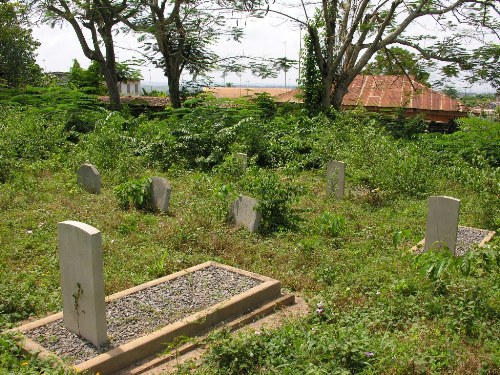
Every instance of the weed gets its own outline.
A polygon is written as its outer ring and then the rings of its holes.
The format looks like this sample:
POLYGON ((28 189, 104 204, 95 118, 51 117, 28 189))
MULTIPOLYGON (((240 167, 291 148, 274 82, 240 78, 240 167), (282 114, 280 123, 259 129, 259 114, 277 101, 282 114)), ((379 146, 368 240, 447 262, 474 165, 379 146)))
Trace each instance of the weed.
POLYGON ((152 178, 145 177, 138 179, 130 180, 117 186, 112 190, 118 200, 120 207, 124 209, 127 209, 131 207, 134 207, 138 209, 146 209, 149 207, 150 199, 150 189, 152 178))

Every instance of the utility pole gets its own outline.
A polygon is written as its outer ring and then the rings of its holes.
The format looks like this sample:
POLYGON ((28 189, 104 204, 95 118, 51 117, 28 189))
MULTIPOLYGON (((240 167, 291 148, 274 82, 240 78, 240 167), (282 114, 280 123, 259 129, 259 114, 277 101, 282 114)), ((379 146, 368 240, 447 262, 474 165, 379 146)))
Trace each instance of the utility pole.
POLYGON ((285 79, 285 91, 287 88, 287 56, 287 48, 286 41, 284 41, 285 55, 284 73, 285 79))

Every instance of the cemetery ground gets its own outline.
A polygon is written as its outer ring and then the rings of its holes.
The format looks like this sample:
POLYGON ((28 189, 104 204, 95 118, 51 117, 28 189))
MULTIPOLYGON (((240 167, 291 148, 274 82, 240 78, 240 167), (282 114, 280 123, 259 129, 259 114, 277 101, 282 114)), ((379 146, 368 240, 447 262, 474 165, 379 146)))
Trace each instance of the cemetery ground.
MULTIPOLYGON (((496 231, 500 223, 498 165, 491 135, 459 139, 463 134, 444 136, 421 135, 397 139, 377 120, 363 113, 311 117, 295 113, 260 117, 266 107, 236 109, 191 109, 163 120, 86 109, 96 126, 85 133, 68 128, 70 116, 62 110, 55 116, 29 107, 2 106, 0 145, 6 150, 0 162, 0 331, 62 309, 57 243, 57 222, 74 219, 100 229, 103 240, 105 295, 111 294, 207 261, 215 261, 280 280, 285 290, 304 297, 312 309, 308 317, 295 319, 276 329, 233 335, 221 331, 207 339, 207 353, 196 366, 189 362, 178 367, 179 373, 222 374, 263 373, 492 373, 500 372, 500 243, 496 237, 485 249, 472 248, 465 257, 453 258, 446 251, 415 254, 410 249, 424 237, 429 195, 446 195, 461 199, 459 225, 496 231), (264 212, 260 233, 253 233, 227 225, 227 207, 240 193, 259 199, 264 212), (165 177, 173 187, 167 214, 146 210, 140 197, 149 177, 165 177), (346 162, 346 194, 344 199, 326 196, 326 163, 330 158, 346 162), (101 194, 90 194, 76 184, 76 169, 85 161, 96 165, 102 177, 101 194), (241 173, 232 155, 243 151, 249 154, 247 170, 241 173), (252 133, 252 127, 261 128, 261 133, 252 133)), ((66 369, 32 355, 22 353, 16 336, 1 334, 0 339, 0 373, 67 373, 66 369)))

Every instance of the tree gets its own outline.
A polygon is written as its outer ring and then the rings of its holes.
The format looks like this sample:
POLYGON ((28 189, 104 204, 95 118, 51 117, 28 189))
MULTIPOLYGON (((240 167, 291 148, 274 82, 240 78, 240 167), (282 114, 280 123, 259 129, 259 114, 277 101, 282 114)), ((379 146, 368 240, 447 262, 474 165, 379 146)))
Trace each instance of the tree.
MULTIPOLYGON (((82 68, 77 60, 75 59, 71 68, 70 69, 70 74, 69 83, 75 87, 84 91, 90 94, 102 95, 106 93, 106 89, 103 85, 104 77, 100 71, 99 64, 95 61, 92 62, 87 69, 82 68)), ((136 69, 132 68, 129 63, 118 63, 116 65, 117 82, 123 82, 141 79, 141 73, 136 69)))
POLYGON ((422 64, 418 56, 400 47, 394 47, 390 48, 384 48, 376 53, 372 62, 368 63, 363 70, 363 74, 376 75, 402 75, 413 76, 418 82, 430 86, 428 81, 430 74, 426 69, 427 67, 422 64))
MULTIPOLYGON (((321 5, 313 17, 309 17, 310 10, 304 0, 300 0, 299 5, 304 9, 304 18, 300 18, 272 8, 261 8, 260 10, 282 15, 306 28, 313 48, 313 55, 321 77, 322 90, 321 95, 321 104, 323 108, 330 107, 339 108, 351 82, 365 67, 376 53, 394 45, 404 46, 418 52, 423 58, 444 61, 451 64, 444 67, 444 73, 450 75, 457 74, 461 68, 470 68, 469 61, 474 54, 467 51, 464 47, 468 45, 467 41, 477 38, 484 40, 485 34, 498 39, 497 31, 499 23, 496 19, 499 14, 495 0, 416 0, 409 2, 401 0, 322 0, 321 5), (439 39, 435 32, 430 35, 411 36, 411 27, 421 20, 425 22, 434 22, 442 31, 443 37, 439 39), (423 48, 424 40, 428 46, 423 48)), ((278 3, 274 0, 267 3, 278 3)))
MULTIPOLYGON (((181 106, 180 76, 185 70, 195 78, 201 76, 217 67, 226 72, 240 72, 244 69, 241 59, 252 62, 250 69, 254 74, 262 76, 275 76, 277 72, 269 67, 275 62, 257 62, 249 57, 233 56, 222 59, 209 48, 223 35, 227 35, 238 41, 243 36, 242 28, 228 26, 227 21, 229 12, 252 11, 255 4, 262 4, 261 0, 140 0, 143 7, 140 17, 135 20, 133 30, 145 32, 141 39, 144 43, 144 49, 149 59, 156 66, 162 69, 168 80, 169 92, 172 105, 177 108, 181 106)), ((285 66, 290 64, 285 61, 285 66)))
POLYGON ((35 61, 36 56, 35 53, 36 49, 40 44, 32 38, 31 32, 27 27, 24 17, 24 9, 19 5, 6 2, 0 3, 0 84, 4 84, 10 87, 15 87, 39 83, 42 71, 35 61))
POLYGON ((72 27, 77 37, 85 56, 98 64, 100 72, 103 76, 108 90, 111 108, 116 109, 120 107, 120 98, 118 88, 118 79, 115 50, 113 36, 116 31, 116 26, 121 23, 127 23, 129 18, 135 14, 137 9, 128 5, 127 0, 114 1, 110 0, 86 0, 80 1, 58 0, 42 0, 39 9, 43 12, 47 11, 45 20, 53 24, 57 22, 68 22, 72 27), (90 31, 90 42, 86 36, 84 30, 90 31))
POLYGON ((101 73, 98 65, 95 61, 91 63, 88 69, 85 69, 80 66, 79 62, 75 59, 72 66, 70 69, 69 85, 73 86, 90 94, 97 94, 101 95, 104 94, 102 84, 103 77, 101 73))

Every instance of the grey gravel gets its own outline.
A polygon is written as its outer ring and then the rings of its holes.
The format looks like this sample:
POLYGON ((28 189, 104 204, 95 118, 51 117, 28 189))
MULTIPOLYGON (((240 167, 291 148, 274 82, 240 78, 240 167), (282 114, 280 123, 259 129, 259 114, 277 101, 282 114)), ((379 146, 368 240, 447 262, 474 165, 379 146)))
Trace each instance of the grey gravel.
MULTIPOLYGON (((459 226, 457 232, 457 240, 456 245, 455 256, 462 256, 473 248, 473 246, 478 245, 486 236, 489 232, 488 230, 466 227, 459 226)), ((416 251, 420 254, 424 252, 423 246, 416 251)))
POLYGON ((46 349, 69 361, 73 365, 83 362, 109 350, 159 329, 182 318, 209 307, 259 285, 262 281, 255 279, 215 266, 208 267, 107 303, 106 308, 109 341, 106 346, 96 347, 91 343, 66 329, 61 319, 24 333, 28 337, 42 345, 46 349))
POLYGON ((459 226, 457 234, 457 241, 455 253, 456 256, 461 256, 470 250, 474 245, 478 245, 486 236, 489 232, 488 230, 476 229, 477 228, 461 227, 459 226))

